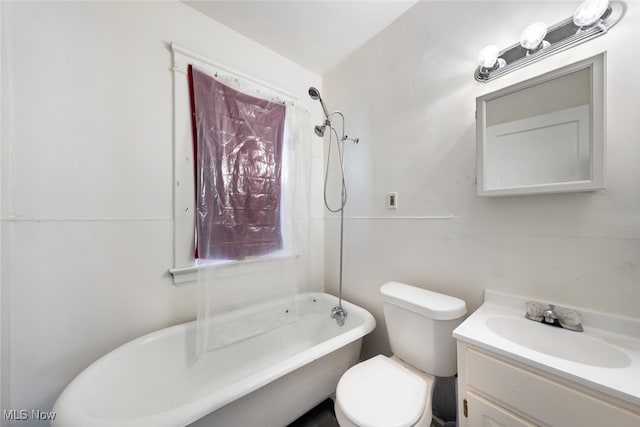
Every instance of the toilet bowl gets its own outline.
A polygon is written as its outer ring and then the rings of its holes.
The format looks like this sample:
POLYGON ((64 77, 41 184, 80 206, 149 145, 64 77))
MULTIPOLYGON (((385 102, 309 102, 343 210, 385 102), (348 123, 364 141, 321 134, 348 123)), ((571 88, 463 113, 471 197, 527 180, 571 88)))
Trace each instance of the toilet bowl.
POLYGON ((341 427, 426 427, 431 426, 432 410, 431 404, 435 376, 450 376, 456 373, 456 355, 455 342, 451 334, 466 313, 466 304, 460 299, 396 282, 390 282, 380 288, 391 349, 394 355, 390 357, 379 355, 355 365, 344 373, 337 386, 335 404, 336 419, 341 427))

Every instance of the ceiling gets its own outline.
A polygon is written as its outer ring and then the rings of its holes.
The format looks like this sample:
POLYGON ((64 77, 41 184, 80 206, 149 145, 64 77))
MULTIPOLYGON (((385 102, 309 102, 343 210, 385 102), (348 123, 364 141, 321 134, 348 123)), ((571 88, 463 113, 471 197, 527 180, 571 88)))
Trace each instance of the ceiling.
POLYGON ((188 5, 198 10, 206 15, 297 63, 311 71, 322 74, 332 69, 353 52, 382 30, 416 3, 418 0, 344 0, 340 1, 322 0, 253 1, 247 0, 223 1, 192 1, 182 0, 188 5))

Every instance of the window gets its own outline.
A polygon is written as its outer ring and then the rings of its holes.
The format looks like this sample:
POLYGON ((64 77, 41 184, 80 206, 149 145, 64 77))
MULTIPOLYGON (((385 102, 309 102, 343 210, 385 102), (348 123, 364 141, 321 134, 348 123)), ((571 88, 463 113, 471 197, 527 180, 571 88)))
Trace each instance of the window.
MULTIPOLYGON (((266 274, 274 270, 282 270, 282 266, 290 261, 300 265, 300 254, 308 252, 310 229, 309 201, 310 147, 310 126, 306 121, 300 125, 301 114, 306 120, 307 116, 292 106, 296 96, 261 81, 224 66, 198 53, 172 43, 171 48, 173 54, 174 98, 174 155, 173 268, 169 269, 175 285, 180 286, 197 283, 199 270, 213 268, 217 277, 236 275, 240 273, 266 274), (255 98, 262 102, 266 99, 272 100, 267 104, 278 105, 280 112, 284 118, 273 127, 267 143, 252 140, 247 146, 260 147, 255 150, 244 149, 243 155, 249 157, 262 153, 273 160, 268 163, 242 160, 238 164, 248 168, 240 174, 234 190, 237 195, 246 184, 251 189, 260 183, 269 190, 258 192, 267 195, 260 204, 270 207, 268 217, 260 220, 262 235, 255 239, 259 244, 246 240, 240 245, 227 245, 225 249, 213 248, 202 249, 203 239, 198 240, 198 259, 194 255, 196 228, 196 181, 193 176, 197 161, 194 151, 188 75, 190 65, 209 76, 217 76, 215 80, 250 98, 255 98), (209 257, 216 259, 213 263, 201 260, 209 257), (266 177, 278 177, 267 182, 266 177), (255 171, 249 165, 257 166, 255 171)), ((242 219, 244 229, 252 233, 253 218, 242 219)), ((263 213, 263 209, 249 209, 245 213, 263 213)), ((250 208, 257 206, 245 200, 242 204, 249 203, 250 208)), ((229 243, 238 239, 225 238, 229 243)), ((221 208, 226 205, 221 203, 217 206, 221 208)), ((305 264, 311 258, 305 257, 305 264)))
POLYGON ((282 104, 254 97, 227 86, 194 67, 189 66, 195 161, 196 199, 195 224, 196 258, 200 260, 240 260, 269 254, 282 249, 283 244, 280 211, 281 203, 283 144, 286 107, 282 104))

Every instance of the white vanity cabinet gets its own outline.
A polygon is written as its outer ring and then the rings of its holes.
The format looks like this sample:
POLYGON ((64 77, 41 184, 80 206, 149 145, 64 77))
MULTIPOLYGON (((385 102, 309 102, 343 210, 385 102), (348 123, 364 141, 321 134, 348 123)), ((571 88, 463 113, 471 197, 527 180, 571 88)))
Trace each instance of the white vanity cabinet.
POLYGON ((608 395, 503 356, 458 340, 458 418, 460 427, 516 427, 535 426, 580 427, 640 427, 640 407, 614 398, 608 395))

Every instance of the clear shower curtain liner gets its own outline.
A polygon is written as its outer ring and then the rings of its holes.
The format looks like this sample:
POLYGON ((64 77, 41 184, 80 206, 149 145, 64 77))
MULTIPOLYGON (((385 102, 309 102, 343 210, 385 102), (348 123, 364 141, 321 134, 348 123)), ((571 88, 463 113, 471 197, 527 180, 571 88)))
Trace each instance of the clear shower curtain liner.
POLYGON ((196 360, 206 356, 207 352, 262 334, 271 333, 270 339, 281 340, 281 346, 287 345, 284 339, 285 326, 296 321, 296 309, 294 298, 300 291, 300 285, 310 281, 310 261, 312 253, 312 239, 320 233, 314 232, 310 206, 311 128, 308 112, 298 107, 291 101, 270 93, 268 89, 238 78, 217 75, 216 79, 224 84, 244 93, 286 105, 285 128, 283 141, 281 175, 280 223, 282 239, 282 249, 271 253, 241 260, 220 262, 200 261, 197 286, 196 360))

